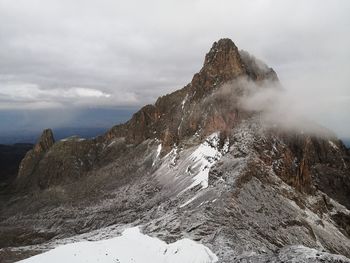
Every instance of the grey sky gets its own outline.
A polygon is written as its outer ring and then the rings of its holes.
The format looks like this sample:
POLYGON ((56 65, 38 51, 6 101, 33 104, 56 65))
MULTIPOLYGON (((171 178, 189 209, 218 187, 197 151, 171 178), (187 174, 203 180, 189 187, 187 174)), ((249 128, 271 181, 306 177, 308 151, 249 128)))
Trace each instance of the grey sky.
POLYGON ((193 74, 200 69, 205 54, 216 39, 230 37, 240 49, 244 49, 264 61, 276 71, 285 87, 297 98, 301 109, 320 123, 332 128, 342 137, 350 137, 350 122, 348 116, 350 112, 350 1, 346 0, 252 0, 248 1, 218 0, 163 0, 133 1, 105 0, 0 0, 0 110, 16 110, 71 109, 89 107, 114 107, 137 106, 153 102, 158 96, 180 88, 189 82, 193 74))

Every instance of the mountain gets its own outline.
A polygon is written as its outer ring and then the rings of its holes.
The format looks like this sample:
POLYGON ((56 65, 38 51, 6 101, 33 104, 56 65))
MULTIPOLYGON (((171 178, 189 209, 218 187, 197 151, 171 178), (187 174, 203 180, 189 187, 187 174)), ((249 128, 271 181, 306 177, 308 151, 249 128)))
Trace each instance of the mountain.
MULTIPOLYGON (((76 135, 85 138, 92 138, 104 133, 110 128, 107 127, 105 128, 101 127, 97 128, 93 127, 62 127, 60 128, 56 128, 52 129, 55 135, 58 140, 66 138, 72 136, 76 135)), ((19 130, 14 132, 14 131, 6 133, 2 133, 0 136, 0 143, 5 145, 20 144, 35 144, 38 138, 41 134, 43 130, 37 131, 29 131, 19 130)), ((131 112, 129 116, 132 116, 131 112)))
POLYGON ((27 144, 21 143, 10 145, 0 145, 0 191, 6 186, 12 182, 16 177, 18 172, 18 168, 21 161, 24 157, 27 151, 28 151, 34 146, 28 142, 27 144))
MULTIPOLYGON (((187 240, 203 246, 196 262, 350 262, 350 152, 333 133, 315 124, 307 123, 313 129, 287 128, 276 120, 266 121, 264 110, 247 107, 246 101, 256 93, 283 92, 283 88, 274 70, 245 51, 240 51, 230 39, 222 39, 215 43, 205 57, 203 67, 184 88, 159 98, 154 104, 144 106, 126 123, 114 126, 104 134, 93 139, 83 139, 75 136, 56 142, 51 130, 45 130, 35 146, 22 160, 17 178, 2 197, 0 205, 0 260, 10 262, 43 252, 58 245, 87 240, 103 240, 103 243, 88 243, 92 251, 103 244, 103 255, 112 255, 110 244, 126 239, 136 226, 149 238, 165 241, 168 245, 150 246, 150 251, 162 249, 164 257, 168 257, 168 247, 172 252, 168 259, 172 262, 184 262, 187 240)), ((83 242, 60 247, 27 262, 51 261, 60 251, 67 251, 75 255, 81 255, 83 242)), ((132 262, 133 256, 115 247, 114 253, 132 262)), ((74 261, 73 256, 62 260, 77 262, 87 258, 80 256, 74 261)), ((145 240, 138 235, 131 243, 139 244, 139 239, 145 240)), ((163 258, 158 253, 153 258, 163 258)), ((135 253, 134 259, 141 259, 135 253)))
POLYGON ((62 139, 74 135, 78 135, 85 138, 91 138, 104 133, 113 125, 117 123, 122 123, 126 121, 137 111, 136 107, 119 108, 121 107, 103 109, 97 108, 72 108, 69 107, 61 109, 53 109, 45 111, 36 110, 32 111, 20 110, 4 110, 0 111, 0 144, 31 143, 35 143, 44 128, 49 127, 53 129, 56 139, 62 139))

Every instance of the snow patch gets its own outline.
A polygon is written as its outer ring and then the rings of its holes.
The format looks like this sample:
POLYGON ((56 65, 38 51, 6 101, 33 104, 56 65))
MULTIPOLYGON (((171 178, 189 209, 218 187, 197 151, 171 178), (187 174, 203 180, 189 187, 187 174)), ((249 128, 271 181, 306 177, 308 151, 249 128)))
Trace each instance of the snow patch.
POLYGON ((157 148, 157 151, 156 156, 152 164, 152 166, 154 166, 160 155, 162 148, 162 144, 160 143, 157 148))
MULTIPOLYGON (((208 184, 209 170, 223 155, 219 149, 219 143, 220 141, 218 132, 211 134, 191 155, 190 159, 193 163, 191 171, 196 170, 198 171, 195 176, 194 175, 192 184, 185 189, 186 190, 190 189, 200 184, 201 184, 202 188, 207 188, 208 184)), ((224 149, 228 150, 228 144, 224 149)))
MULTIPOLYGON (((335 143, 330 140, 328 140, 328 142, 330 145, 334 150, 339 152, 339 148, 335 143)), ((343 158, 341 157, 343 164, 345 169, 347 169, 347 166, 343 158)))
POLYGON ((115 139, 113 142, 112 140, 112 142, 108 144, 106 148, 108 148, 112 146, 112 145, 116 143, 115 139))
POLYGON ((189 239, 182 239, 168 245, 164 241, 142 234, 138 227, 126 229, 121 236, 105 240, 95 241, 89 241, 73 243, 61 246, 42 254, 20 261, 18 262, 27 263, 40 263, 44 262, 57 263, 65 262, 74 263, 91 263, 95 262, 106 263, 184 263, 206 263, 217 262, 218 258, 210 249, 203 245, 189 239))
POLYGON ((187 93, 184 99, 181 104, 182 110, 183 110, 186 102, 188 98, 188 94, 187 93))
POLYGON ((328 143, 330 144, 333 149, 338 150, 339 150, 338 146, 333 142, 329 140, 328 143))
POLYGON ((198 196, 196 195, 194 196, 184 203, 179 206, 181 208, 185 207, 186 206, 192 202, 196 199, 197 199, 198 196))
POLYGON ((72 141, 80 141, 78 142, 83 141, 87 140, 84 138, 80 138, 78 135, 74 135, 66 138, 64 138, 60 140, 61 142, 72 141))
POLYGON ((174 145, 171 151, 160 160, 160 164, 154 172, 153 175, 157 180, 161 184, 174 196, 180 196, 192 188, 199 186, 197 190, 203 189, 208 187, 208 183, 209 171, 212 166, 216 164, 218 160, 228 152, 229 148, 229 139, 226 140, 222 148, 220 142, 219 131, 209 136, 207 138, 203 143, 189 148, 185 148, 174 145))

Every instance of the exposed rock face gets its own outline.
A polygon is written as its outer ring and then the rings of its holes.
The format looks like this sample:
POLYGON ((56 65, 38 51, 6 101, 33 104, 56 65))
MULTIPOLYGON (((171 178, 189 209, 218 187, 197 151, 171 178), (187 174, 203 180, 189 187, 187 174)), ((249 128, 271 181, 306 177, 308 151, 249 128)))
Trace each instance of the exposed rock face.
POLYGON ((51 129, 47 129, 43 131, 43 132, 37 143, 35 145, 33 149, 26 154, 19 167, 18 178, 21 182, 26 182, 31 179, 28 177, 33 173, 36 168, 37 165, 43 157, 48 150, 53 146, 55 142, 52 130, 51 129))
MULTIPOLYGON (((222 39, 214 43, 208 54, 206 54, 203 67, 199 73, 195 74, 191 82, 182 89, 159 98, 154 105, 147 105, 134 115, 130 121, 125 124, 113 127, 106 135, 107 139, 112 139, 118 137, 126 137, 127 141, 131 143, 138 143, 150 138, 157 138, 163 141, 164 146, 168 147, 178 142, 184 137, 192 135, 201 129, 203 137, 216 130, 231 129, 233 125, 239 121, 241 112, 238 105, 230 105, 230 111, 223 114, 223 105, 214 104, 208 105, 209 103, 205 99, 224 83, 236 80, 240 77, 242 77, 256 81, 268 80, 274 82, 278 82, 277 75, 273 70, 244 51, 239 52, 238 49, 230 39, 222 39), (210 108, 203 114, 203 107, 210 106, 210 108)), ((230 101, 233 104, 238 102, 230 101)))
POLYGON ((53 145, 55 141, 54 138, 53 133, 51 129, 45 129, 42 134, 38 141, 33 150, 35 153, 40 154, 44 153, 50 149, 53 145))
POLYGON ((210 248, 219 258, 221 262, 284 262, 296 257, 301 262, 350 262, 346 257, 350 257, 349 223, 350 213, 350 157, 348 149, 332 134, 318 135, 263 125, 259 114, 245 109, 240 105, 240 98, 247 93, 245 82, 253 82, 257 89, 264 88, 265 81, 275 88, 279 88, 277 75, 273 70, 244 51, 239 51, 231 40, 223 39, 215 43, 205 58, 203 67, 184 88, 159 98, 154 105, 146 105, 126 123, 114 127, 104 135, 92 140, 70 138, 54 143, 52 132, 46 131, 35 147, 23 160, 14 192, 0 203, 0 247, 7 248, 0 251, 0 259, 17 258, 42 251, 55 245, 55 239, 70 237, 75 241, 76 235, 103 228, 104 237, 116 235, 111 229, 122 227, 126 224, 141 225, 144 232, 170 242, 186 237, 201 242, 210 248), (35 246, 12 249, 11 246, 35 246), (26 193, 17 192, 18 188, 26 193))
POLYGON ((74 136, 55 143, 52 131, 50 130, 44 130, 44 131, 34 148, 26 154, 25 158, 21 162, 17 180, 16 179, 17 187, 23 190, 37 187, 44 188, 55 185, 62 184, 78 179, 92 168, 94 162, 96 163, 96 157, 98 150, 98 144, 94 141, 82 139, 74 136))

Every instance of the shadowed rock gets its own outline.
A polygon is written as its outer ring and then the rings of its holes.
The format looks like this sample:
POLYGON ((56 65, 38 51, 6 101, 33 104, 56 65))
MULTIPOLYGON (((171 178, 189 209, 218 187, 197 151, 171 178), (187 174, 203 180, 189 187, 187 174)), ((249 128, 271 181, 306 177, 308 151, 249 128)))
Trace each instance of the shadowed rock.
POLYGON ((25 184, 30 180, 30 176, 34 171, 36 167, 39 162, 43 157, 48 150, 53 146, 55 142, 52 130, 50 129, 45 129, 41 135, 39 139, 35 145, 32 150, 29 151, 21 162, 19 168, 17 179, 17 184, 22 185, 20 184, 25 184))

